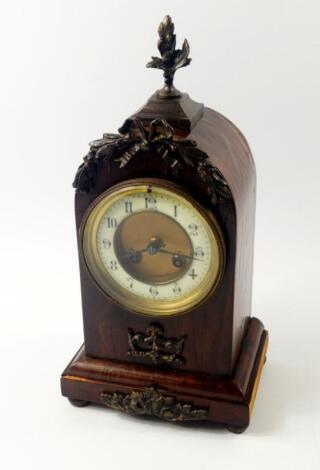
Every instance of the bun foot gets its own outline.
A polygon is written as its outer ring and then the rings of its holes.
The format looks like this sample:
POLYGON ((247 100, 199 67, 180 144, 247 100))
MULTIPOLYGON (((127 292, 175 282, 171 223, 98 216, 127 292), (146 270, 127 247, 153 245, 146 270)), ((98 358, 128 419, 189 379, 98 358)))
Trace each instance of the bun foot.
POLYGON ((240 426, 228 425, 226 426, 229 431, 236 434, 240 434, 242 433, 246 430, 248 426, 240 426))
POLYGON ((89 402, 88 401, 75 399, 68 398, 69 402, 74 406, 79 407, 83 407, 89 405, 89 402))

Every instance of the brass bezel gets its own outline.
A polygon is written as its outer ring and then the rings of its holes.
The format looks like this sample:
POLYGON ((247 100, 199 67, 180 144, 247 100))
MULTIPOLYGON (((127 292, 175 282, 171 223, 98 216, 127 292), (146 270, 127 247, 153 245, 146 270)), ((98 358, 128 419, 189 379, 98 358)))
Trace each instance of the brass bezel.
POLYGON ((184 314, 199 305, 216 289, 222 276, 225 262, 225 252, 223 236, 218 224, 213 214, 202 207, 187 193, 174 183, 157 179, 146 178, 127 181, 114 186, 103 193, 93 202, 87 210, 80 231, 81 256, 91 276, 99 288, 115 302, 126 309, 139 314, 155 317, 164 317, 184 314), (150 299, 146 299, 133 294, 114 281, 104 266, 98 253, 96 241, 97 231, 101 218, 107 209, 117 200, 134 193, 147 191, 153 188, 160 192, 172 194, 197 211, 207 229, 211 244, 215 246, 219 256, 213 257, 207 274, 201 283, 191 292, 185 296, 173 301, 150 299))

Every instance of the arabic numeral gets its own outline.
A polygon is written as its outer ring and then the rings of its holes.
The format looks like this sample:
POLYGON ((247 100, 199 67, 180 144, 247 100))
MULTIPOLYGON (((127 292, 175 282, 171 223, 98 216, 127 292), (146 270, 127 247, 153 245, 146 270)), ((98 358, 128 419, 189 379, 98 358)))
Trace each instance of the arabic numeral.
POLYGON ((178 215, 178 209, 177 205, 174 205, 174 217, 176 218, 178 215))
POLYGON ((194 267, 188 275, 194 280, 197 276, 198 278, 198 276, 195 272, 195 271, 194 267))
POLYGON ((103 242, 103 246, 106 250, 107 249, 111 247, 111 243, 110 240, 104 239, 103 238, 102 244, 103 242))
POLYGON ((197 247, 194 252, 195 256, 199 258, 205 257, 204 256, 204 251, 202 247, 197 247))
POLYGON ((115 260, 111 260, 109 266, 112 271, 113 269, 113 271, 118 269, 117 261, 115 260))
POLYGON ((151 286, 149 290, 149 291, 152 296, 152 297, 156 297, 159 293, 158 289, 154 286, 151 286))
POLYGON ((129 277, 127 278, 128 286, 131 290, 133 287, 133 278, 131 277, 129 277))
POLYGON ((194 235, 192 236, 198 235, 198 226, 196 224, 192 223, 188 225, 188 227, 190 235, 194 235))
POLYGON ((146 197, 145 200, 145 208, 148 209, 156 209, 157 200, 155 198, 151 197, 146 197))

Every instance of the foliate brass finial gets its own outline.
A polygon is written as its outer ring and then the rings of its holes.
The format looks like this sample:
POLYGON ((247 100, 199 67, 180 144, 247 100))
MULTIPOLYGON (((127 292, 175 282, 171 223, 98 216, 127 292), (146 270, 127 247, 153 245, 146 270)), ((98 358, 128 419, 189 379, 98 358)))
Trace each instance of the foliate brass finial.
POLYGON ((190 50, 188 41, 185 39, 182 45, 182 49, 175 49, 176 45, 176 36, 174 33, 174 24, 170 16, 168 14, 159 26, 158 30, 159 38, 157 45, 162 58, 152 57, 151 61, 146 64, 147 68, 157 68, 163 70, 165 85, 158 93, 159 97, 167 98, 176 97, 180 96, 180 92, 173 86, 174 75, 177 69, 184 67, 190 64, 192 58, 188 58, 190 50))

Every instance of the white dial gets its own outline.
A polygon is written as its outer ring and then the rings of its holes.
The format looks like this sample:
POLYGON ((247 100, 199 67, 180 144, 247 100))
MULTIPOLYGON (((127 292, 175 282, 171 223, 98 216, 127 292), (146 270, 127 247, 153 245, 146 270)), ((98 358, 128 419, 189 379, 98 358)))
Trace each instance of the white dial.
POLYGON ((163 194, 155 189, 152 194, 144 193, 133 194, 115 202, 107 209, 99 224, 97 234, 97 246, 99 255, 105 268, 113 279, 123 287, 139 297, 162 300, 171 300, 185 295, 193 290, 201 283, 208 272, 211 262, 211 257, 218 254, 213 253, 208 232, 198 213, 191 207, 180 200, 173 194, 163 194), (147 274, 144 282, 135 278, 130 269, 130 263, 143 265, 144 258, 149 258, 148 262, 158 264, 159 260, 163 263, 172 263, 173 268, 173 281, 160 282, 153 278, 148 282, 147 274), (161 225, 167 222, 167 217, 172 219, 189 238, 190 242, 190 248, 186 254, 182 250, 172 248, 173 243, 169 233, 164 234, 160 226, 152 227, 148 226, 151 222, 161 225), (145 223, 140 236, 143 246, 139 242, 135 244, 135 237, 133 233, 128 232, 129 241, 127 251, 116 250, 116 232, 121 229, 124 220, 130 218, 132 223, 129 225, 134 228, 134 213, 137 217, 136 224, 145 223), (152 238, 162 241, 163 248, 151 250, 147 249, 152 238), (144 250, 138 261, 130 261, 130 254, 144 250), (176 260, 179 265, 179 257, 186 270, 174 265, 176 260), (121 256, 125 259, 129 257, 125 264, 121 256))

